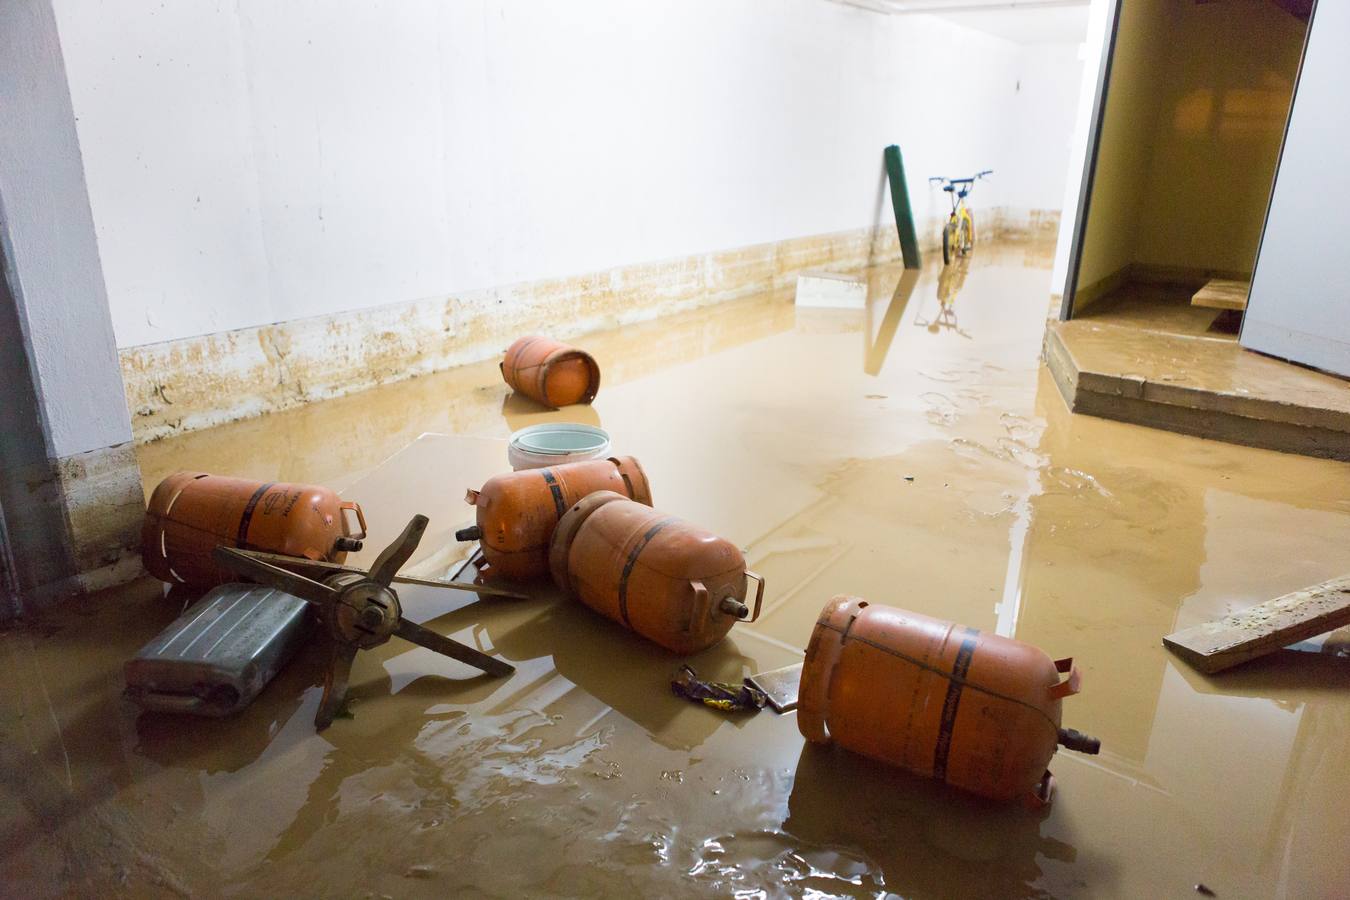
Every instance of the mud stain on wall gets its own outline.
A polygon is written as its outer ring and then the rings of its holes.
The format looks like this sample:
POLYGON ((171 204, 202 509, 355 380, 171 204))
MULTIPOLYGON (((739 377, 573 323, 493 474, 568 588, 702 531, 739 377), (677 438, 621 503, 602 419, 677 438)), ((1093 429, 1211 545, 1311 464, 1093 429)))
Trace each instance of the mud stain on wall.
MULTIPOLYGON (((854 271, 900 259, 895 229, 887 222, 875 227, 793 239, 574 276, 492 288, 122 349, 120 356, 135 438, 144 442, 327 399, 494 357, 519 335, 542 329, 561 339, 790 287, 799 271, 814 268, 854 271)), ((1014 211, 998 208, 984 211, 982 226, 986 237, 1034 238, 1057 226, 1058 212, 1014 211)), ((923 229, 930 252, 940 226, 934 221, 923 229)))

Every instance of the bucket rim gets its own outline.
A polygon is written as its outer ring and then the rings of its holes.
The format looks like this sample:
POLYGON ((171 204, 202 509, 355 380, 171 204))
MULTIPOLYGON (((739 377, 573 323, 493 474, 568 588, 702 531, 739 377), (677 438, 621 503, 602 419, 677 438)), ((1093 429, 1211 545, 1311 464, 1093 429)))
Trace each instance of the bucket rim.
POLYGON ((567 456, 600 453, 610 445, 610 436, 604 429, 580 423, 546 423, 521 429, 511 434, 509 446, 524 453, 549 456, 567 456), (564 445, 555 439, 570 435, 576 437, 570 445, 564 445), (542 439, 553 437, 553 441, 542 439))

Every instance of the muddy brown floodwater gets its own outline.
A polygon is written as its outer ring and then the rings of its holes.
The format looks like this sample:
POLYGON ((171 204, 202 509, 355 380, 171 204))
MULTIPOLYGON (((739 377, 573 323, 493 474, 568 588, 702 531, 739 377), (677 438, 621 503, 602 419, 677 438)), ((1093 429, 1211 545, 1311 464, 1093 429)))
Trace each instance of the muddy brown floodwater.
POLYGON ((847 592, 1016 637, 1080 662, 1085 689, 1065 703, 1065 723, 1103 739, 1101 756, 1056 755, 1057 797, 1048 814, 992 805, 829 748, 804 747, 792 715, 726 716, 671 697, 667 682, 682 661, 542 587, 534 601, 489 601, 429 588, 401 588, 407 616, 511 661, 517 673, 497 681, 398 640, 356 657, 350 717, 316 735, 321 654, 308 647, 242 715, 218 721, 142 713, 121 698, 121 665, 189 600, 144 580, 1 633, 0 891, 11 896, 622 896, 1191 897, 1200 882, 1223 898, 1349 896, 1350 661, 1335 652, 1345 641, 1310 642, 1212 678, 1200 677, 1162 649, 1164 634, 1350 571, 1350 469, 1344 464, 1256 450, 1068 414, 1038 359, 1048 300, 1048 246, 983 246, 961 271, 872 271, 867 311, 796 310, 787 296, 763 296, 584 338, 606 373, 596 405, 546 414, 508 394, 489 363, 147 446, 140 453, 148 488, 175 468, 328 483, 366 505, 375 550, 418 511, 433 517, 416 568, 440 572, 464 553, 449 532, 471 519, 461 493, 505 465, 502 437, 526 423, 573 419, 601 424, 648 469, 657 506, 732 538, 769 582, 764 616, 690 661, 704 675, 729 679, 799 659, 816 613, 831 595, 847 592))

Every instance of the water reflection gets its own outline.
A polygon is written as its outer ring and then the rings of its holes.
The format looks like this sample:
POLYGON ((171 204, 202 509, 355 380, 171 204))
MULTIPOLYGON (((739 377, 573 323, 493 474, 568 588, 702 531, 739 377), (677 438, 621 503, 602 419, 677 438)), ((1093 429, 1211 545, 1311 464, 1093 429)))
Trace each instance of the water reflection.
MULTIPOLYGON (((726 717, 670 696, 667 681, 680 661, 583 607, 542 591, 535 601, 480 601, 461 592, 409 587, 403 596, 408 617, 515 663, 512 679, 478 679, 456 662, 393 642, 357 657, 351 689, 353 717, 313 733, 321 659, 303 652, 241 716, 219 722, 142 714, 121 699, 120 665, 179 612, 147 581, 0 634, 0 865, 14 894, 505 895, 909 894, 1173 896, 1202 881, 1222 895, 1348 896, 1343 786, 1350 782, 1350 667, 1333 653, 1286 652, 1207 679, 1169 658, 1159 639, 1174 629, 1350 570, 1350 521, 1343 464, 1259 451, 1069 414, 1038 364, 1048 273, 1023 247, 982 246, 958 290, 964 341, 897 326, 934 281, 887 270, 866 316, 800 324, 784 298, 762 298, 587 338, 610 379, 595 406, 620 451, 641 457, 661 507, 731 538, 769 581, 764 618, 692 661, 702 675, 727 680, 794 660, 828 596, 846 592, 1013 635, 1079 661, 1085 689, 1065 705, 1065 722, 1103 737, 1102 757, 1056 756, 1057 800, 1046 818, 988 805, 833 749, 804 748, 793 716, 726 717)), ((461 495, 507 465, 501 439, 419 436, 437 421, 499 437, 516 414, 493 370, 454 386, 455 412, 445 413, 446 383, 429 378, 339 404, 347 417, 371 410, 330 447, 337 424, 313 408, 309 426, 291 430, 283 413, 249 427, 276 433, 253 451, 230 437, 213 450, 243 474, 340 467, 369 515, 376 551, 418 511, 433 518, 418 565, 437 575, 464 549, 448 533, 472 516, 461 495)), ((205 445, 164 441, 155 456, 181 464, 205 445)))
POLYGON ((994 804, 830 746, 805 745, 799 757, 783 830, 802 843, 852 852, 875 868, 872 878, 888 892, 915 898, 964 896, 1015 897, 1043 895, 1037 885, 1042 877, 1041 859, 1073 864, 1079 852, 1068 842, 1041 833, 1045 814, 1031 812, 1015 804, 994 804))
POLYGON ((501 412, 508 428, 512 432, 535 425, 555 422, 574 423, 602 427, 600 414, 593 404, 578 404, 557 410, 550 409, 523 395, 511 391, 503 398, 501 412))
MULTIPOLYGON (((566 710, 570 715, 582 717, 591 727, 620 718, 635 724, 659 744, 674 749, 693 750, 725 723, 737 727, 744 719, 709 715, 701 708, 672 695, 668 684, 682 660, 605 618, 576 601, 562 597, 552 586, 538 586, 533 591, 544 598, 508 616, 485 615, 480 624, 491 647, 503 658, 513 662, 540 660, 546 664, 534 679, 513 678, 491 709, 498 714, 522 707, 548 713, 566 710)), ((740 653, 735 635, 687 661, 706 678, 736 682, 755 671, 754 660, 740 653)))
POLYGON ((956 300, 964 285, 971 262, 970 257, 960 256, 949 264, 942 267, 939 273, 936 293, 937 307, 935 312, 927 314, 928 304, 924 304, 916 315, 914 324, 933 334, 949 331, 971 340, 972 335, 959 324, 956 311, 956 300))
POLYGON ((921 270, 905 269, 900 275, 883 313, 875 323, 875 305, 869 300, 866 310, 867 318, 864 334, 866 345, 864 371, 870 375, 878 375, 889 351, 900 322, 922 275, 921 270))

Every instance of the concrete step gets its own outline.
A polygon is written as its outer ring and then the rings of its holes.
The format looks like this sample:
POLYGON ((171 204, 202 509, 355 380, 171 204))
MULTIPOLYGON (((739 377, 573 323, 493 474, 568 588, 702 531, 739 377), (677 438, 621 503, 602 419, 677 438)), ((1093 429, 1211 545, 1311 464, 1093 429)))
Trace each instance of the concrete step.
POLYGON ((1173 334, 1080 320, 1048 323, 1042 354, 1066 403, 1073 411, 1217 440, 1318 457, 1350 461, 1350 381, 1244 350, 1232 339, 1173 334))

